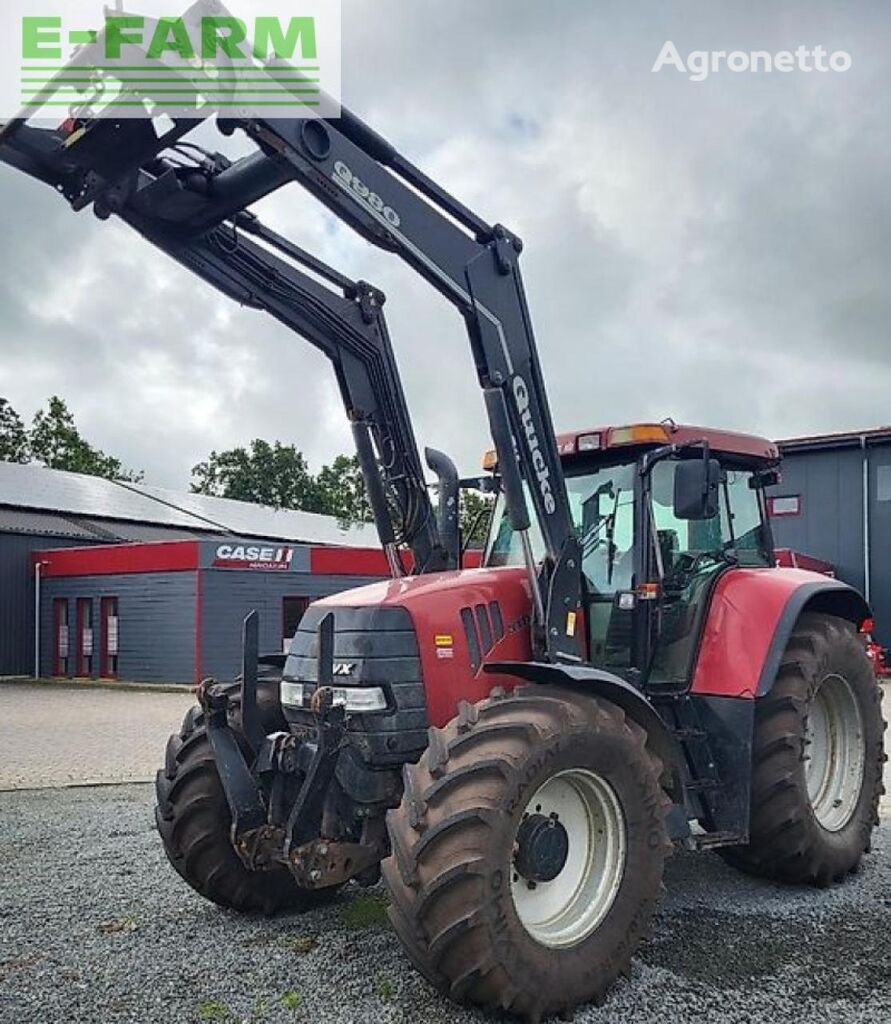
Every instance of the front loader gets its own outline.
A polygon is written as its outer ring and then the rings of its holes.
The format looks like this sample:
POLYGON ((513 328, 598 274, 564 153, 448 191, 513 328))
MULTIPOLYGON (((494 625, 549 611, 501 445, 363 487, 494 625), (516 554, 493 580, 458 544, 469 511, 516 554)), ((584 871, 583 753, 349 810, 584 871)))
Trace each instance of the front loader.
POLYGON ((272 315, 330 356, 338 377, 392 579, 318 601, 305 613, 283 665, 257 657, 255 617, 246 621, 243 673, 235 683, 205 682, 158 775, 158 825, 169 859, 188 884, 221 906, 269 912, 308 906, 349 881, 374 883, 381 867, 392 898, 390 918, 412 961, 434 986, 458 1001, 535 1020, 603 997, 647 934, 672 844, 714 849, 746 871, 786 882, 829 885, 857 868, 876 822, 884 744, 879 695, 863 644, 871 613, 861 595, 838 580, 776 565, 763 490, 777 479, 778 451, 765 439, 664 421, 555 434, 519 269, 520 239, 501 225, 490 225, 450 196, 352 113, 336 119, 217 118, 221 134, 243 133, 254 152, 238 160, 182 145, 201 118, 183 117, 159 134, 148 120, 70 119, 54 130, 17 120, 0 132, 0 159, 54 187, 76 208, 116 217, 228 296, 272 315), (427 456, 442 482, 439 512, 430 503, 376 289, 344 278, 260 223, 247 207, 295 181, 374 245, 398 255, 455 306, 465 322, 494 444, 485 462, 499 491, 482 567, 463 571, 458 564, 453 466, 437 452, 427 456))

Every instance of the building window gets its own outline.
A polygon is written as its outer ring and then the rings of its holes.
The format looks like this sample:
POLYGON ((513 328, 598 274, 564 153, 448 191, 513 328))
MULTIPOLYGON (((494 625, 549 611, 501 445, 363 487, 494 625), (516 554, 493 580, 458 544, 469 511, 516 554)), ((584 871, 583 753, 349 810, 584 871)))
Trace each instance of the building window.
POLYGON ((77 677, 88 677, 92 675, 93 667, 93 639, 92 602, 91 598, 78 598, 76 602, 77 656, 76 673, 77 677))
POLYGON ((101 597, 100 606, 101 636, 100 661, 100 676, 106 678, 118 678, 119 631, 118 598, 111 596, 101 597))
POLYGON ((69 642, 68 601, 64 598, 54 598, 53 603, 53 654, 52 675, 57 676, 67 676, 69 672, 69 642))
POLYGON ((793 516, 801 515, 801 499, 800 495, 787 495, 785 496, 777 496, 768 498, 768 509, 770 516, 774 517, 793 516))
POLYGON ((891 465, 879 465, 876 469, 876 501, 883 502, 891 501, 891 465))
POLYGON ((305 612, 313 599, 308 597, 283 597, 282 634, 282 649, 284 653, 288 653, 290 642, 294 635, 305 612))

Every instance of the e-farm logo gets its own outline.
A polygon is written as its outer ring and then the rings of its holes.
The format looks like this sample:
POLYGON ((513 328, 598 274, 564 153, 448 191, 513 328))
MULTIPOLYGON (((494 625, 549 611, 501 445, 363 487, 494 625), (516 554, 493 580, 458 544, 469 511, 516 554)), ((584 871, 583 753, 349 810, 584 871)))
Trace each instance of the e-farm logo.
POLYGON ((184 11, 177 9, 185 0, 138 0, 131 9, 99 7, 96 0, 5 0, 0 10, 0 26, 15 30, 2 36, 17 40, 15 57, 0 62, 0 121, 25 113, 31 117, 52 120, 110 117, 207 116, 215 111, 228 118, 261 114, 267 117, 336 117, 339 113, 340 69, 340 0, 234 0, 231 10, 218 0, 197 0, 184 11))

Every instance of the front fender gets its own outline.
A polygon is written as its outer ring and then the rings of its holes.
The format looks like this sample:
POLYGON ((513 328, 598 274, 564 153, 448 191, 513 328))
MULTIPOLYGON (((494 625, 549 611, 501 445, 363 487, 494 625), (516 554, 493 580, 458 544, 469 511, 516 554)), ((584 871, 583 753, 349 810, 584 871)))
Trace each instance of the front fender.
POLYGON ((683 799, 683 755, 677 740, 654 707, 640 691, 623 679, 608 672, 584 665, 567 665, 537 662, 495 662, 484 665, 485 672, 512 676, 534 684, 554 685, 604 698, 619 707, 647 732, 649 748, 661 759, 669 780, 666 787, 675 803, 681 803, 683 799))
POLYGON ((849 620, 857 626, 870 614, 868 604, 856 590, 839 580, 805 570, 777 568, 773 569, 734 569, 723 574, 714 588, 703 631, 691 686, 692 694, 753 699, 770 691, 778 671, 783 652, 800 615, 808 611, 836 615, 849 620))

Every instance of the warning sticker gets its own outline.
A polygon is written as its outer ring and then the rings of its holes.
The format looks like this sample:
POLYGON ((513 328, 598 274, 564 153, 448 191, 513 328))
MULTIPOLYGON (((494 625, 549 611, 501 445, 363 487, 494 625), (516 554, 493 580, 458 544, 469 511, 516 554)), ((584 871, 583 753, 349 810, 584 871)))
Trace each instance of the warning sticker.
POLYGON ((434 642, 435 646, 440 648, 447 647, 453 647, 454 644, 453 635, 449 634, 437 634, 434 638, 434 642))

